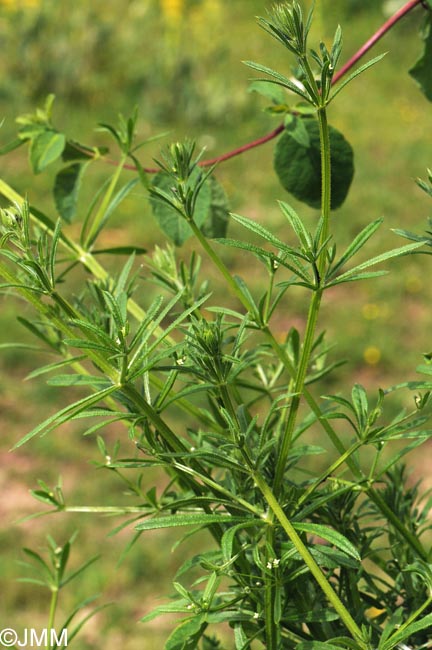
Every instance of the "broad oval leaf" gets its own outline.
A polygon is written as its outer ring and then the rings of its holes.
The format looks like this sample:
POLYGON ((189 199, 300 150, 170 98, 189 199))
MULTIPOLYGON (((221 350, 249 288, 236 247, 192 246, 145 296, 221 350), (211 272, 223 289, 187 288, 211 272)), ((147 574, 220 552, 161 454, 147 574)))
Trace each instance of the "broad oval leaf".
POLYGON ((230 209, 228 199, 224 190, 220 184, 214 177, 210 177, 207 182, 210 186, 211 196, 211 200, 209 213, 201 228, 204 235, 209 238, 221 238, 225 237, 228 229, 229 211, 230 209))
MULTIPOLYGON (((168 204, 156 198, 151 198, 150 202, 154 216, 160 228, 171 240, 176 246, 180 246, 191 236, 192 231, 187 221, 168 204)), ((212 199, 212 191, 208 182, 202 186, 197 199, 194 220, 197 225, 201 228, 209 215, 212 199)), ((153 178, 153 185, 170 196, 173 184, 173 180, 164 172, 160 172, 153 178)), ((192 174, 192 182, 197 179, 192 174)), ((200 173, 197 170, 195 174, 200 173)))
POLYGON ((83 165, 79 163, 75 163, 64 168, 56 175, 53 193, 56 207, 61 217, 68 223, 72 222, 76 215, 77 201, 82 177, 83 165))
MULTIPOLYGON (((425 23, 423 32, 424 46, 424 50, 422 55, 412 68, 409 71, 409 73, 419 85, 426 98, 430 101, 432 101, 432 76, 431 72, 432 62, 432 12, 429 11, 425 23)), ((432 0, 428 0, 429 4, 432 0)))
MULTIPOLYGON (((283 187, 296 198, 314 208, 319 208, 321 203, 321 161, 319 127, 317 120, 295 117, 289 123, 289 130, 285 130, 275 146, 274 167, 283 187), (303 121, 301 129, 297 123, 303 121)), ((333 127, 329 127, 330 135, 332 178, 331 176, 331 209, 338 209, 346 199, 354 174, 354 158, 353 151, 350 145, 341 133, 333 127)))
POLYGON ((44 170, 46 167, 60 157, 65 146, 65 137, 64 135, 53 130, 45 130, 34 138, 32 139, 29 152, 30 160, 34 173, 37 174, 44 170))

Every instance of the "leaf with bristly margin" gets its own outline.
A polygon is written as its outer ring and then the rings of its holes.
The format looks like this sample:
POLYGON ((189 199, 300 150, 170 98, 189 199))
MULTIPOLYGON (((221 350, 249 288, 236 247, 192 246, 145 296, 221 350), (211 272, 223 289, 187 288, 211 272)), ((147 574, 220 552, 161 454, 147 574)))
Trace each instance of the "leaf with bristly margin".
POLYGON ((396 630, 394 634, 392 634, 384 644, 379 646, 379 650, 393 650, 396 646, 396 645, 401 643, 415 633, 425 629, 430 629, 432 625, 432 612, 422 618, 408 625, 402 625, 400 630, 396 630))
POLYGON ((367 394, 363 386, 359 384, 355 384, 351 391, 352 402, 359 425, 362 431, 366 427, 368 415, 368 403, 367 394))
POLYGON ((360 279, 360 277, 369 277, 361 273, 365 269, 393 258, 402 256, 410 253, 422 246, 424 242, 416 242, 416 243, 405 245, 405 246, 393 249, 377 256, 369 259, 344 273, 336 278, 336 280, 327 284, 328 287, 350 279, 360 279))
POLYGON ((386 53, 383 53, 365 63, 358 68, 346 78, 345 78, 343 82, 337 85, 336 89, 333 92, 329 101, 332 101, 339 93, 343 88, 355 78, 361 74, 366 70, 377 63, 386 56, 386 53))
POLYGON ((275 106, 280 106, 284 104, 286 99, 286 95, 283 89, 279 86, 273 83, 266 81, 260 81, 256 80, 251 82, 248 88, 248 92, 256 92, 272 102, 275 106))
POLYGON ((328 641, 305 641, 296 647, 300 650, 341 650, 341 645, 333 645, 333 643, 328 643, 328 641))
POLYGON ((241 531, 247 528, 253 527, 264 524, 266 523, 263 519, 251 520, 251 519, 235 525, 226 530, 222 537, 221 544, 221 548, 223 555, 223 560, 225 564, 231 561, 233 557, 233 547, 236 535, 241 531))
POLYGON ((113 384, 109 380, 101 376, 97 376, 73 374, 61 374, 63 375, 58 375, 47 380, 47 385, 58 386, 64 386, 68 387, 73 386, 105 386, 107 387, 113 384))
POLYGON ((200 229, 206 237, 211 238, 225 237, 228 228, 229 212, 230 208, 226 194, 223 188, 220 184, 214 177, 210 177, 207 182, 210 184, 211 197, 210 210, 208 216, 200 229))
POLYGON ((324 539, 349 556, 361 562, 361 558, 355 546, 342 534, 324 525, 304 522, 293 522, 293 526, 297 531, 304 532, 320 537, 324 539))
POLYGON ((142 255, 147 253, 147 249, 143 248, 144 247, 129 245, 131 246, 123 246, 106 248, 94 250, 92 251, 92 255, 104 254, 119 255, 132 255, 130 254, 142 255))
POLYGON ((163 650, 196 650, 198 643, 208 624, 206 623, 204 614, 199 614, 191 619, 186 620, 176 627, 166 642, 163 650))
POLYGON ((77 203, 82 177, 85 167, 79 163, 75 163, 64 168, 56 175, 53 192, 56 207, 60 215, 67 223, 71 223, 74 219, 76 215, 77 203))
POLYGON ((31 142, 29 152, 30 162, 34 173, 37 174, 44 170, 47 166, 59 158, 63 152, 66 140, 65 139, 65 135, 53 130, 45 130, 34 138, 31 142))
POLYGON ((328 278, 334 277, 338 270, 344 266, 348 260, 352 258, 367 242, 379 228, 383 221, 381 217, 364 228, 354 239, 331 269, 328 278))
POLYGON ((165 614, 184 613, 190 613, 190 609, 186 608, 190 604, 190 600, 186 600, 185 597, 166 604, 158 606, 148 614, 141 618, 140 621, 146 623, 153 620, 157 617, 165 614))
POLYGON ((105 155, 110 150, 106 147, 91 147, 72 140, 67 140, 62 155, 62 160, 65 162, 81 160, 91 160, 100 155, 105 155))
MULTIPOLYGON (((151 197, 150 202, 154 216, 160 228, 176 246, 180 246, 192 235, 192 231, 186 219, 179 214, 169 203, 157 197, 151 197)), ((205 182, 198 195, 195 208, 194 221, 198 227, 202 227, 209 215, 212 201, 212 194, 209 182, 205 182)), ((172 178, 164 172, 160 172, 153 178, 153 186, 160 190, 174 201, 176 197, 171 194, 174 183, 172 178)), ((199 170, 195 170, 192 175, 191 180, 192 185, 196 180, 199 170)))
POLYGON ((252 61, 243 61, 244 64, 253 69, 264 74, 269 75, 273 79, 258 79, 254 81, 263 81, 266 83, 272 83, 283 87, 298 95, 307 102, 311 104, 311 99, 305 90, 285 76, 267 67, 252 61))
MULTIPOLYGON (((319 208, 321 204, 322 185, 321 180, 321 153, 319 127, 317 120, 307 118, 303 120, 304 129, 300 130, 295 124, 301 117, 293 116, 289 131, 285 130, 276 144, 274 158, 274 167, 277 175, 283 187, 297 199, 314 208, 319 208), (306 145, 306 132, 310 143, 306 145)), ((351 146, 341 133, 333 127, 329 127, 332 172, 331 181, 331 209, 338 209, 346 199, 354 174, 354 156, 351 146)))
POLYGON ((201 513, 190 513, 182 514, 178 513, 174 515, 163 517, 155 517, 147 520, 137 525, 135 530, 149 530, 194 525, 206 526, 214 524, 225 523, 238 523, 242 521, 250 521, 250 519, 243 519, 238 517, 234 517, 230 515, 221 515, 201 513))
POLYGON ((87 357, 84 355, 79 355, 81 356, 72 357, 53 363, 40 367, 31 372, 27 375, 25 379, 28 380, 49 372, 51 372, 72 364, 77 363, 81 361, 87 357))
POLYGON ((291 247, 286 244, 263 226, 255 221, 237 214, 231 214, 231 217, 256 235, 258 235, 271 244, 280 250, 296 257, 307 260, 306 256, 302 254, 297 250, 291 247))
MULTIPOLYGON (((430 101, 432 101, 432 76, 431 72, 432 66, 432 13, 429 11, 424 25, 422 35, 424 42, 424 50, 421 57, 409 71, 409 73, 419 85, 426 98, 430 101)), ((427 0, 431 4, 432 0, 427 0)))
POLYGON ((77 401, 58 411, 53 415, 48 418, 41 423, 17 442, 12 449, 16 449, 38 434, 42 436, 71 419, 76 415, 103 400, 114 392, 118 390, 118 386, 113 385, 89 396, 77 401))

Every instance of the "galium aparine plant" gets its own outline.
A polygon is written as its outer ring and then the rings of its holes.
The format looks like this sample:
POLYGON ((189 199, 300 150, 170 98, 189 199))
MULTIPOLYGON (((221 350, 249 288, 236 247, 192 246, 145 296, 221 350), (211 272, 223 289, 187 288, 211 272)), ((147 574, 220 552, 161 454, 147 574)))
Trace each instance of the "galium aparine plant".
MULTIPOLYGON (((296 77, 250 61, 246 64, 261 76, 254 84, 271 102, 271 109, 285 118, 276 131, 275 170, 285 190, 315 209, 317 217, 311 229, 288 201, 279 202, 286 238, 247 216, 229 213, 227 195, 215 177, 214 161, 206 161, 191 140, 164 147, 154 170, 143 167, 137 153, 146 143, 136 141, 137 114, 102 127, 119 151, 119 163, 85 210, 79 201, 79 189, 89 167, 107 160, 107 149, 80 144, 56 129, 52 120, 53 97, 37 113, 18 117, 18 137, 3 153, 26 143, 35 175, 57 161, 64 164, 54 179, 54 196, 60 218, 56 220, 34 207, 2 179, 0 191, 10 204, 2 209, 0 272, 3 292, 19 295, 35 313, 18 319, 56 359, 31 373, 55 386, 83 388, 85 394, 49 416, 16 443, 16 448, 73 420, 81 422, 83 435, 95 435, 104 467, 128 483, 132 506, 70 506, 60 484, 52 489, 41 480, 33 495, 56 512, 105 512, 128 516, 136 544, 146 544, 146 531, 171 527, 187 537, 206 528, 212 540, 210 548, 188 559, 175 575, 171 599, 143 617, 144 622, 167 613, 179 616, 164 650, 222 650, 228 644, 238 650, 382 650, 431 648, 432 588, 429 506, 416 487, 407 486, 403 456, 430 438, 430 366, 426 357, 420 380, 369 394, 359 383, 343 394, 326 394, 326 379, 341 363, 327 361, 329 346, 320 330, 320 311, 328 289, 381 277, 387 262, 415 253, 430 254, 431 236, 397 231, 410 242, 365 259, 364 250, 383 222, 379 218, 362 229, 342 251, 332 232, 333 212, 345 201, 354 175, 353 149, 345 137, 328 122, 328 108, 348 85, 383 57, 353 67, 371 44, 341 68, 342 31, 339 27, 329 48, 322 42, 311 49, 309 35, 314 12, 305 13, 297 1, 276 5, 259 23, 291 56, 296 77), (148 253, 145 244, 105 248, 98 243, 111 215, 136 186, 145 188, 154 217, 169 242, 148 253), (272 321, 290 307, 286 295, 299 286, 309 301, 303 332, 291 326, 282 340, 275 335, 272 321), (233 273, 225 259, 229 247, 261 270, 263 291, 233 273), (217 270, 217 281, 234 299, 216 303, 200 265, 203 258, 217 270), (124 458, 104 440, 104 428, 113 422, 128 441, 130 453, 124 458), (411 407, 394 414, 388 404, 393 392, 404 389, 412 392, 411 407), (161 491, 147 484, 147 468, 164 469, 167 481, 161 491), (126 256, 116 272, 109 273, 99 260, 99 253, 126 256), (76 296, 70 282, 79 266, 86 268, 87 278, 76 296), (188 259, 179 261, 177 249, 192 236, 195 246, 188 259), (141 287, 151 278, 160 290, 152 301, 141 287), (220 641, 218 628, 228 625, 232 639, 220 641), (229 237, 229 223, 234 222, 242 238, 229 237), (311 444, 309 433, 318 431, 322 445, 311 444), (123 171, 132 169, 133 175, 122 185, 123 171), (320 453, 319 470, 309 460, 320 453), (136 263, 144 255, 144 272, 136 263)), ((64 579, 71 541, 61 548, 49 537, 50 564, 32 550, 25 551, 50 578, 44 582, 52 594, 48 626, 66 628, 82 604, 60 625, 56 618, 58 591, 72 579, 64 579)), ((432 4, 410 1, 385 26, 389 29, 415 7, 424 12, 425 53, 410 72, 431 100, 432 4)), ((432 196, 431 174, 419 185, 432 196)))

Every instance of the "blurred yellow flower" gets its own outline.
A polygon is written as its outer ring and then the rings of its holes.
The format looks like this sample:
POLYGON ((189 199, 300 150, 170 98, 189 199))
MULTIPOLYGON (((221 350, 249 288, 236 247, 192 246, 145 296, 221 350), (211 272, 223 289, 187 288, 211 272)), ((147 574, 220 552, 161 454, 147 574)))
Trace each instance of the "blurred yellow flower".
POLYGON ((163 14, 168 22, 173 23, 177 23, 181 19, 184 6, 184 0, 161 0, 161 6, 163 14))
POLYGON ((370 365, 375 365, 380 361, 381 357, 381 352, 379 348, 375 346, 369 346, 364 350, 363 355, 363 357, 366 362, 370 365))
POLYGON ((22 9, 30 9, 37 8, 41 5, 41 0, 0 0, 0 8, 5 8, 9 10, 14 11, 22 9))
POLYGON ((380 313, 380 308, 378 304, 374 303, 366 303, 362 308, 362 313, 363 317, 367 320, 373 320, 379 317, 380 313))

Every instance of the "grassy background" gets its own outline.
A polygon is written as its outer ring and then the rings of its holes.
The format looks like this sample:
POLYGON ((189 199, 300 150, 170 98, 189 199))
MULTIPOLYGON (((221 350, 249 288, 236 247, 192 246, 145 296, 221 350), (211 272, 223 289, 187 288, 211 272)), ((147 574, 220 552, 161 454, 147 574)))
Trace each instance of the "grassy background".
MULTIPOLYGON (((140 109, 139 133, 143 138, 167 131, 171 132, 161 143, 191 135, 212 157, 271 131, 279 123, 262 111, 266 102, 247 90, 250 73, 239 61, 251 59, 288 73, 290 62, 284 51, 254 25, 254 15, 263 14, 268 4, 257 0, 182 0, 63 2, 26 0, 11 2, 0 2, 0 37, 8 54, 0 63, 0 116, 5 118, 1 133, 1 145, 13 138, 15 116, 34 109, 50 91, 56 93, 55 123, 72 136, 93 144, 105 141, 93 128, 100 121, 114 122, 118 112, 130 113, 135 103, 140 109)), ((48 531, 62 544, 77 527, 80 533, 73 558, 74 567, 95 552, 102 556, 65 600, 65 611, 75 600, 100 591, 100 601, 115 603, 87 626, 77 648, 161 648, 170 626, 168 618, 145 626, 136 624, 162 594, 168 594, 171 576, 191 549, 186 542, 173 554, 166 552, 173 540, 167 532, 149 534, 140 540, 119 569, 116 562, 131 536, 130 528, 115 537, 106 537, 118 520, 60 515, 15 525, 16 518, 38 508, 28 494, 38 477, 53 485, 61 473, 70 504, 127 503, 122 485, 108 472, 94 469, 90 461, 100 460, 93 440, 82 438, 77 424, 9 453, 10 446, 41 419, 71 398, 41 383, 22 381, 40 359, 2 351, 0 366, 1 489, 0 627, 44 627, 48 594, 16 581, 21 545, 41 549, 48 531)), ((370 248, 374 253, 403 243, 389 230, 396 227, 423 231, 431 202, 412 182, 430 166, 431 111, 429 105, 406 72, 422 49, 417 33, 422 10, 415 11, 377 46, 372 54, 388 50, 387 58, 351 85, 330 110, 330 121, 349 139, 356 153, 356 176, 347 202, 334 215, 335 237, 340 247, 371 220, 383 216, 386 222, 370 248)), ((411 257, 392 265, 390 277, 326 293, 321 325, 337 345, 333 358, 350 357, 350 361, 322 391, 347 390, 356 381, 372 389, 415 377, 415 368, 430 345, 432 291, 427 257, 411 257)), ((273 228, 283 239, 289 236, 275 200, 289 200, 311 225, 317 214, 291 200, 280 187, 272 169, 272 142, 221 165, 216 174, 228 192, 233 210, 273 228)), ((339 21, 344 27, 346 60, 384 20, 383 2, 321 0, 318 4, 314 33, 329 39, 339 21)), ((131 240, 150 249, 162 239, 155 226, 143 191, 130 196, 104 233, 106 242, 126 243, 131 240)), ((32 178, 23 148, 2 159, 2 177, 22 193, 28 192, 31 202, 56 215, 49 190, 55 171, 32 178)), ((305 317, 303 292, 294 290, 283 316, 272 324, 281 338, 291 325, 301 328, 305 317)), ((16 316, 24 308, 7 297, 1 298, 0 343, 16 336, 16 316)), ((243 257, 227 251, 226 258, 237 273, 260 285, 260 268, 245 266, 243 257)), ((84 188, 83 208, 92 186, 109 171, 101 163, 84 188)), ((161 146, 159 142, 142 149, 141 161, 149 165, 161 146)), ((417 474, 426 471, 424 450, 409 459, 417 474)), ((113 442, 121 433, 112 428, 105 435, 113 442)), ((214 270, 204 265, 204 274, 214 281, 214 270)), ((180 254, 186 257, 193 246, 188 243, 180 254)), ((223 297, 224 289, 213 284, 212 288, 223 297)))

